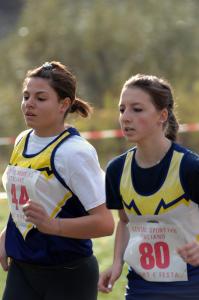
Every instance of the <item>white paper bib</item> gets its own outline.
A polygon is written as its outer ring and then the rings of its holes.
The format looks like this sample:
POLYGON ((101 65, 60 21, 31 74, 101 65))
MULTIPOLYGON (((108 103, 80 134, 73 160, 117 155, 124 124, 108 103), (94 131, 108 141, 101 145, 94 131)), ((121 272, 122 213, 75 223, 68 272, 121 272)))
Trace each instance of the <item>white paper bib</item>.
POLYGON ((23 207, 29 199, 37 200, 35 193, 35 185, 38 179, 40 172, 36 170, 27 168, 23 168, 18 166, 11 166, 9 165, 6 169, 3 175, 2 181, 7 194, 10 210, 12 217, 16 225, 22 234, 23 235, 34 225, 25 221, 25 216, 22 209, 23 207))
POLYGON ((153 223, 147 222, 145 223, 129 223, 128 228, 129 226, 130 237, 128 245, 124 254, 124 259, 134 270, 138 274, 147 281, 161 282, 182 281, 187 281, 187 265, 177 253, 176 248, 185 245, 185 240, 181 233, 180 229, 175 225, 160 223, 153 223))

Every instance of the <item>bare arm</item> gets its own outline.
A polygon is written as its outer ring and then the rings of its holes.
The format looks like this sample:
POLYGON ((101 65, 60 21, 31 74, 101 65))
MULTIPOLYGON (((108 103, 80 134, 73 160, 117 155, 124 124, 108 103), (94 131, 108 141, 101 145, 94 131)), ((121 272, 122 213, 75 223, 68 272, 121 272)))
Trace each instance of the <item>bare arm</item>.
POLYGON ((100 274, 100 278, 98 284, 99 290, 105 293, 109 293, 112 289, 113 286, 115 282, 120 276, 122 272, 124 262, 123 260, 123 256, 128 243, 129 238, 129 234, 127 226, 128 220, 124 210, 120 210, 119 213, 119 221, 117 227, 115 241, 114 250, 114 254, 113 263, 111 267, 105 271, 100 274))
POLYGON ((36 226, 38 230, 44 233, 66 237, 77 238, 81 239, 94 238, 110 235, 113 233, 114 227, 114 223, 112 215, 110 211, 106 208, 105 203, 99 206, 88 211, 89 215, 75 218, 71 218, 63 219, 59 218, 51 219, 46 212, 43 206, 33 201, 29 201, 24 207, 24 211, 26 218, 27 222, 31 222, 36 226))
POLYGON ((129 240, 129 234, 128 229, 126 225, 127 225, 129 221, 124 210, 119 210, 118 216, 119 214, 119 220, 117 228, 115 241, 114 254, 113 264, 115 264, 115 263, 123 265, 123 256, 129 240))
POLYGON ((5 227, 0 234, 0 263, 4 271, 7 271, 9 266, 8 265, 8 259, 5 249, 5 239, 6 231, 6 227, 5 227))

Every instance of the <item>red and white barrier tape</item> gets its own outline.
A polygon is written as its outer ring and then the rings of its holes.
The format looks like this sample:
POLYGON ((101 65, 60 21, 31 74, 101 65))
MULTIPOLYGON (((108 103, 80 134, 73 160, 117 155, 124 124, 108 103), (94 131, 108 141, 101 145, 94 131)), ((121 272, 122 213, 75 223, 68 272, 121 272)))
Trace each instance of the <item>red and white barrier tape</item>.
POLYGON ((3 199, 7 199, 7 194, 5 192, 1 192, 0 195, 0 200, 3 199))
MULTIPOLYGON (((93 131, 89 131, 81 132, 81 135, 87 139, 93 139, 98 140, 96 139, 113 138, 119 138, 123 137, 122 131, 119 129, 115 129, 117 130, 111 130, 93 131)), ((194 123, 190 124, 181 124, 179 130, 180 134, 182 132, 192 132, 199 131, 199 123, 194 123)), ((0 146, 3 145, 7 145, 14 144, 15 138, 13 137, 0 137, 0 146)))
POLYGON ((0 137, 0 146, 3 145, 7 145, 14 144, 15 140, 15 138, 13 137, 0 137))
POLYGON ((89 139, 96 139, 113 138, 119 138, 123 137, 122 131, 119 129, 117 130, 107 130, 97 131, 93 131, 81 132, 81 134, 84 138, 89 139))
POLYGON ((179 128, 179 132, 192 132, 199 131, 199 123, 193 123, 191 124, 180 124, 179 128))

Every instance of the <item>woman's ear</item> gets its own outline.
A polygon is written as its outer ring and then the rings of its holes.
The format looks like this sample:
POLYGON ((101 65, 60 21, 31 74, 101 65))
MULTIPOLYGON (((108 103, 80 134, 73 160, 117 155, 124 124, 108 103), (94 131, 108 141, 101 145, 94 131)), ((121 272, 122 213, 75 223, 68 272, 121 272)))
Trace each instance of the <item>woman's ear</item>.
POLYGON ((168 118, 168 111, 165 107, 162 111, 161 109, 160 115, 160 119, 159 120, 160 124, 163 124, 167 122, 168 118))
POLYGON ((60 101, 60 112, 65 114, 67 110, 68 111, 69 110, 71 103, 71 99, 68 97, 65 98, 60 101))

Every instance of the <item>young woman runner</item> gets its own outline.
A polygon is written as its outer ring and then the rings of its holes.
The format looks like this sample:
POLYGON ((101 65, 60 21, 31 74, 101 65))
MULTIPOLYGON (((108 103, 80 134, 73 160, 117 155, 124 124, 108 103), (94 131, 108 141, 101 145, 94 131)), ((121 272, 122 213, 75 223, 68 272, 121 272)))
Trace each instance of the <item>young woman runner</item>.
POLYGON ((108 165, 106 175, 106 188, 107 208, 112 209, 117 209, 119 214, 119 220, 116 234, 113 264, 109 269, 102 273, 99 282, 99 288, 102 292, 109 293, 122 271, 124 260, 129 264, 128 281, 125 300, 197 300, 199 292, 199 156, 175 142, 178 126, 173 110, 174 106, 174 101, 170 85, 164 80, 155 76, 139 74, 130 78, 123 86, 119 103, 120 116, 119 118, 122 130, 128 141, 136 145, 125 153, 114 159, 108 165))
POLYGON ((113 219, 105 205, 104 176, 99 164, 95 149, 85 139, 81 137, 77 130, 64 122, 69 113, 75 112, 86 118, 91 112, 90 104, 76 97, 76 81, 74 76, 62 63, 52 61, 28 72, 23 85, 23 91, 22 110, 27 126, 31 128, 18 136, 9 164, 4 174, 3 179, 9 202, 11 213, 6 227, 1 234, 0 243, 0 259, 2 266, 8 273, 3 300, 19 299, 24 300, 66 300, 93 300, 97 300, 98 265, 96 259, 93 255, 91 238, 113 234, 113 219), (10 257, 10 265, 7 264, 10 257))

